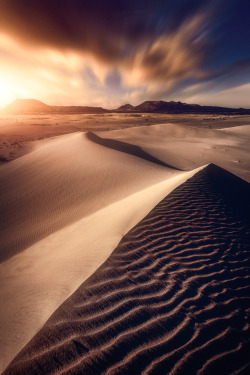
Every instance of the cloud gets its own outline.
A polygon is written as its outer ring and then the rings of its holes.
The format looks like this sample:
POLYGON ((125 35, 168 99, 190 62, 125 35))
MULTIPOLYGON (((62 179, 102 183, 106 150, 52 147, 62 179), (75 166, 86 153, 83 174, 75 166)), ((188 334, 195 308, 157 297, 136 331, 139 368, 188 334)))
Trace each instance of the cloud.
MULTIPOLYGON (((178 7, 166 6, 164 1, 159 0, 156 7, 154 1, 136 1, 108 0, 104 1, 98 0, 20 0, 0 0, 0 31, 9 35, 23 43, 30 45, 34 48, 46 47, 59 50, 67 50, 88 53, 105 62, 112 63, 122 63, 126 61, 132 61, 141 47, 154 44, 158 38, 176 30, 189 18, 194 5, 198 6, 198 1, 191 0, 187 1, 181 0, 178 7)), ((145 63, 149 65, 149 60, 157 56, 151 52, 145 59, 145 63)))
POLYGON ((36 90, 27 89, 31 95, 47 92, 50 99, 54 97, 48 93, 55 92, 68 103, 74 100, 76 104, 84 104, 84 99, 89 104, 99 104, 112 106, 128 100, 169 99, 187 96, 187 89, 196 90, 196 94, 203 93, 197 88, 216 86, 218 91, 238 86, 249 80, 249 69, 250 53, 245 52, 244 45, 237 30, 246 30, 241 25, 241 5, 246 0, 241 0, 237 3, 233 0, 228 0, 226 6, 215 0, 184 0, 172 1, 158 0, 157 4, 152 0, 62 0, 0 0, 0 34, 11 41, 15 42, 15 46, 11 43, 0 50, 2 67, 13 74, 27 77, 26 87, 30 87, 29 78, 36 86, 36 90), (234 43, 230 52, 228 34, 234 43), (228 32, 233 24, 234 33, 228 32))
POLYGON ((146 25, 144 17, 133 17, 131 2, 124 6, 124 1, 114 1, 56 0, 0 0, 0 20, 1 30, 27 44, 33 45, 33 47, 40 46, 52 47, 57 49, 76 50, 90 53, 105 61, 118 61, 122 59, 126 53, 126 45, 135 44, 141 41, 146 35, 146 25))
POLYGON ((250 108, 249 100, 250 92, 250 83, 248 83, 224 90, 217 91, 213 90, 208 91, 204 90, 204 87, 199 89, 197 94, 191 95, 191 89, 189 93, 186 92, 184 95, 188 99, 189 103, 195 103, 199 102, 199 104, 208 105, 213 105, 225 107, 240 108, 250 108))
POLYGON ((204 17, 198 14, 191 18, 186 20, 175 33, 164 33, 156 39, 138 48, 137 53, 131 65, 133 70, 140 71, 143 79, 165 82, 172 80, 173 81, 179 81, 191 77, 194 79, 203 79, 208 75, 201 69, 201 63, 204 56, 204 52, 201 47, 198 39, 202 24, 204 21, 204 17))

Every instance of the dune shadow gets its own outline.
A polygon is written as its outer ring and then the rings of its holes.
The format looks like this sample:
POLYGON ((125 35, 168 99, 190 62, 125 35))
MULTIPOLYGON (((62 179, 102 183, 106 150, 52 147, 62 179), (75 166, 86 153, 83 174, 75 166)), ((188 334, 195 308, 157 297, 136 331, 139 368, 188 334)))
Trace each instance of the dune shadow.
POLYGON ((102 138, 95 134, 91 132, 87 132, 86 137, 93 142, 108 148, 121 152, 135 156, 148 161, 162 166, 165 167, 177 170, 182 170, 172 165, 168 164, 163 161, 156 158, 150 154, 145 151, 140 147, 126 142, 108 138, 102 138))

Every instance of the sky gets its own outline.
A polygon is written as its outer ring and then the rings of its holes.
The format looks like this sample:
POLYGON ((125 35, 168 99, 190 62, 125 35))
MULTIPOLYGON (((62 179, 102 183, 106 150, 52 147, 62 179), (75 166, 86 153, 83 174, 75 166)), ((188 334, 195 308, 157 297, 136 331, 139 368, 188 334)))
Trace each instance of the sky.
POLYGON ((208 105, 250 108, 250 0, 43 0, 0 0, 0 108, 18 98, 34 98, 51 105, 81 105, 100 106, 111 109, 127 103, 136 105, 146 100, 171 100, 208 105))

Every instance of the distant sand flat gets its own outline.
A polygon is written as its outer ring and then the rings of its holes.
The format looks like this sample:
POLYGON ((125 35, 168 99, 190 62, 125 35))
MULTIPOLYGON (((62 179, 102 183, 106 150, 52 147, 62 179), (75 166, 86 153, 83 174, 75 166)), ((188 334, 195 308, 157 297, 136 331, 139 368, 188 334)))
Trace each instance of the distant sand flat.
POLYGON ((250 271, 250 200, 250 187, 248 183, 213 165, 209 165, 162 200, 144 219, 125 235, 113 253, 106 261, 51 317, 43 328, 18 355, 4 373, 5 375, 22 374, 170 374, 225 374, 250 374, 250 368, 250 271))
POLYGON ((236 126, 236 127, 220 129, 220 131, 235 135, 238 134, 236 135, 244 136, 244 138, 247 137, 249 138, 250 136, 250 125, 246 125, 242 126, 236 126))

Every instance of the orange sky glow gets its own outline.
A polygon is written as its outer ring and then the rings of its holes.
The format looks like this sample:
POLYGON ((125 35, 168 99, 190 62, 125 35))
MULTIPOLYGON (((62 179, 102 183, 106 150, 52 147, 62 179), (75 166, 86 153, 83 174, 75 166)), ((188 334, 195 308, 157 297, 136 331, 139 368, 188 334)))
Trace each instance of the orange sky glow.
POLYGON ((100 106, 112 109, 126 103, 136 105, 146 100, 179 100, 183 102, 199 104, 249 108, 250 80, 249 54, 243 38, 248 39, 249 29, 244 19, 245 12, 243 8, 239 15, 229 7, 222 20, 219 5, 209 0, 202 2, 194 0, 190 3, 185 0, 179 0, 178 4, 159 1, 159 9, 154 7, 153 1, 147 1, 142 9, 140 0, 125 4, 120 1, 110 2, 110 10, 104 3, 72 0, 52 1, 45 0, 34 2, 27 0, 0 0, 0 109, 16 99, 34 98, 51 105, 79 105, 100 106))

